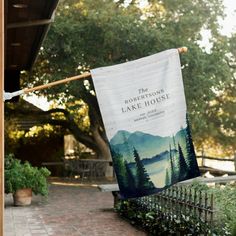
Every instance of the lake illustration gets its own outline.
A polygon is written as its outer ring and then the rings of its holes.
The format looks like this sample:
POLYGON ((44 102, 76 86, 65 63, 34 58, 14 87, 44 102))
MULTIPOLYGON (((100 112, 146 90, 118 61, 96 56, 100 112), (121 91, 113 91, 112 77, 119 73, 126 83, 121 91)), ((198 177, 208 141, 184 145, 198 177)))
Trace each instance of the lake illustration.
POLYGON ((125 130, 120 130, 114 135, 110 141, 110 148, 113 160, 113 164, 116 174, 122 197, 127 198, 137 197, 155 193, 160 191, 180 181, 181 181, 199 176, 199 170, 196 159, 190 131, 188 121, 185 129, 181 127, 175 135, 171 136, 163 137, 146 133, 139 131, 133 132, 129 132, 125 130))

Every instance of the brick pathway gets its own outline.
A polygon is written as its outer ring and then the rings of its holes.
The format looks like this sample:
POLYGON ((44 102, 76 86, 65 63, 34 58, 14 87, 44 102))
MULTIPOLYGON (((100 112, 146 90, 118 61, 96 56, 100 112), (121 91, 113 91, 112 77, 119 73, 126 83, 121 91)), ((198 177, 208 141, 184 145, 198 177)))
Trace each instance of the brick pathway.
POLYGON ((48 199, 45 199, 39 196, 34 196, 33 199, 32 205, 27 207, 12 207, 12 200, 10 195, 5 195, 5 232, 4 236, 44 236, 48 235, 59 236, 142 236, 147 235, 143 232, 136 229, 127 222, 120 218, 113 210, 113 198, 111 193, 103 193, 96 189, 98 188, 75 186, 55 185, 51 185, 48 199))

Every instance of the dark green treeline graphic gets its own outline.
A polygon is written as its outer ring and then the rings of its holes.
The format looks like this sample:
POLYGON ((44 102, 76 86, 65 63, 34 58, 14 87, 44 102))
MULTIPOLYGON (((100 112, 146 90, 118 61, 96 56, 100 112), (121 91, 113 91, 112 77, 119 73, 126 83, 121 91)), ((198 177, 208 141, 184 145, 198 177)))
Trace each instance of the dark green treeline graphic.
POLYGON ((180 127, 180 130, 174 135, 166 137, 156 136, 145 133, 139 131, 132 133, 124 130, 118 131, 110 141, 110 148, 113 160, 113 164, 116 174, 121 194, 124 198, 144 196, 160 191, 180 181, 181 181, 199 176, 199 170, 196 159, 190 130, 188 118, 186 118, 186 128, 180 127))
POLYGON ((148 191, 156 189, 150 178, 142 162, 136 149, 134 147, 133 154, 135 162, 135 168, 131 169, 129 165, 125 159, 118 153, 114 152, 115 151, 111 149, 113 160, 113 164, 116 170, 116 174, 120 189, 124 196, 129 196, 134 197, 137 195, 144 195, 141 193, 148 191))
POLYGON ((134 154, 136 165, 136 175, 137 179, 136 183, 137 189, 141 190, 146 189, 154 188, 154 184, 152 183, 148 174, 144 166, 136 149, 134 149, 134 154))

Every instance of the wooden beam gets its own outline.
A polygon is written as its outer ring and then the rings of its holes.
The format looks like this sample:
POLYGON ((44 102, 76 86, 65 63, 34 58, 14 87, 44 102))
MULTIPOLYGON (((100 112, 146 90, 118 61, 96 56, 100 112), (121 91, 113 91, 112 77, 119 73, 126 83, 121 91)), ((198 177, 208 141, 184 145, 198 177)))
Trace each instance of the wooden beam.
POLYGON ((214 160, 221 161, 232 161, 233 163, 234 159, 235 158, 221 158, 215 157, 201 156, 197 156, 197 158, 202 159, 214 160))
POLYGON ((7 29, 19 28, 26 27, 38 26, 43 25, 48 25, 50 24, 55 20, 51 19, 44 19, 40 20, 29 21, 23 22, 19 22, 7 24, 7 29))
POLYGON ((2 0, 0 6, 0 235, 4 235, 4 108, 3 101, 4 81, 4 34, 4 1, 2 0))

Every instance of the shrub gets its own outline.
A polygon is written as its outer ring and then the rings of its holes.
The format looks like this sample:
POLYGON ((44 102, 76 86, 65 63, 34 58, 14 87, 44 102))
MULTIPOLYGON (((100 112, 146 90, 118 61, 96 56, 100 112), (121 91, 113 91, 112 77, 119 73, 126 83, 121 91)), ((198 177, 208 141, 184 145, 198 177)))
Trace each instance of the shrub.
POLYGON ((10 154, 5 157, 5 193, 15 193, 18 189, 27 188, 31 188, 34 194, 40 194, 44 196, 48 195, 48 187, 47 178, 50 174, 50 171, 46 168, 40 168, 34 167, 28 162, 21 163, 21 161, 17 159, 15 159, 13 154, 10 154))
POLYGON ((206 191, 209 195, 213 194, 214 198, 214 216, 212 225, 205 224, 197 215, 191 214, 182 214, 177 217, 173 212, 166 212, 164 208, 159 207, 154 209, 150 206, 142 204, 142 201, 136 200, 122 200, 117 204, 116 209, 122 217, 126 218, 133 224, 143 228, 150 235, 206 235, 214 235, 223 236, 231 235, 236 236, 236 186, 228 185, 218 185, 214 188, 210 188, 205 184, 195 182, 191 185, 187 187, 197 191, 197 193, 202 192, 203 195, 206 191))

